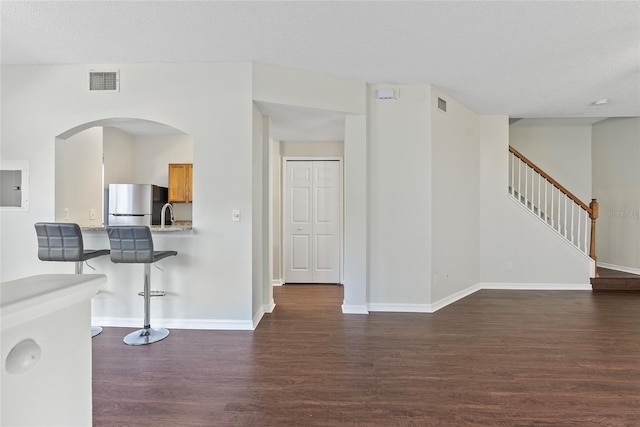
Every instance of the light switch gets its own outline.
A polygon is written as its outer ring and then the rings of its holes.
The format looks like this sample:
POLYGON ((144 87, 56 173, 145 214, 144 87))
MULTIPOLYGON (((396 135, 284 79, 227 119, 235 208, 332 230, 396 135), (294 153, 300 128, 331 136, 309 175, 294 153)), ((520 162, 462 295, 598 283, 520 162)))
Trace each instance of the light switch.
POLYGON ((89 216, 89 217, 91 220, 95 220, 96 218, 96 210, 94 209, 90 209, 89 216))
POLYGON ((232 221, 235 222, 239 222, 240 220, 240 210, 232 210, 232 221))

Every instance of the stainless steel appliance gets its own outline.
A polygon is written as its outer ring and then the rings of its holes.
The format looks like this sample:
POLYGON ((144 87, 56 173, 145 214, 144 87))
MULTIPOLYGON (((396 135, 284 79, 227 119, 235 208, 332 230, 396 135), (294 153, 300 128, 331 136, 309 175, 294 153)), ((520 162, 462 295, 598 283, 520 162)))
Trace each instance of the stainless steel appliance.
MULTIPOLYGON (((108 225, 151 225, 160 224, 162 207, 168 200, 168 188, 147 184, 110 184, 108 198, 108 225)), ((165 224, 171 224, 171 218, 167 218, 165 224)))

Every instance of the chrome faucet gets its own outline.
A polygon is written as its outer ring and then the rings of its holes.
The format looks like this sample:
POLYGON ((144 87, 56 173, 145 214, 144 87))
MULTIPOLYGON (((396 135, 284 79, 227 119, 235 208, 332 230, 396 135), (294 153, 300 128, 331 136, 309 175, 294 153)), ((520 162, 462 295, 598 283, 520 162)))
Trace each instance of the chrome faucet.
POLYGON ((166 203, 162 208, 161 213, 161 227, 159 228, 165 228, 165 219, 166 209, 168 206, 170 213, 171 225, 175 224, 174 214, 172 205, 170 203, 166 203))

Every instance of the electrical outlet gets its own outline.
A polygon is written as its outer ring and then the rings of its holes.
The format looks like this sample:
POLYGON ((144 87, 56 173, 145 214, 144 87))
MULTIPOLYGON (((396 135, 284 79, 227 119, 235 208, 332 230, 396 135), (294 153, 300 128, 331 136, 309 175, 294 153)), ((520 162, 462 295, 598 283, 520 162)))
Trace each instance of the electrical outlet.
POLYGON ((513 267, 512 263, 511 261, 507 261, 505 264, 505 270, 508 271, 512 271, 513 267))
POLYGON ((96 210, 94 209, 90 209, 89 212, 89 219, 94 220, 96 219, 96 210))
POLYGON ((63 214, 63 218, 66 220, 70 219, 69 218, 69 210, 68 208, 64 208, 63 214))

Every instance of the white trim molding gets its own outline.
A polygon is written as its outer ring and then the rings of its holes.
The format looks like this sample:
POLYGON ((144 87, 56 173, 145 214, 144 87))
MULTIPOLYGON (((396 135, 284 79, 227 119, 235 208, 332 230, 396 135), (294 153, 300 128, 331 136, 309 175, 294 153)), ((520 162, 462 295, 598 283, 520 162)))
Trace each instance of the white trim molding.
MULTIPOLYGON (((373 303, 366 305, 346 305, 342 303, 342 314, 369 314, 369 312, 395 312, 418 313, 433 313, 480 290, 550 290, 573 291, 592 291, 591 284, 561 284, 539 283, 478 283, 454 294, 441 299, 431 304, 399 304, 373 303)), ((270 303, 263 305, 253 317, 252 321, 235 320, 191 319, 154 319, 154 324, 162 327, 177 329, 215 330, 255 330, 264 314, 271 313, 276 305, 273 299, 270 303)), ((141 328, 141 318, 92 317, 92 324, 108 327, 118 327, 141 328)), ((605 268, 611 267, 601 264, 605 268)))
POLYGON ((567 291, 576 290, 592 290, 591 284, 564 284, 542 283, 481 283, 479 285, 480 289, 487 290, 569 290, 567 291))
POLYGON ((342 313, 345 314, 369 314, 369 312, 366 305, 347 305, 343 304, 341 307, 342 309, 342 313))
POLYGON ((265 306, 261 306, 258 310, 253 316, 252 329, 255 330, 255 329, 264 315, 265 314, 264 307, 265 306))
POLYGON ((272 313, 276 306, 274 299, 272 298, 270 302, 267 304, 265 304, 263 305, 263 309, 265 313, 272 313))
POLYGON ((423 313, 431 313, 432 309, 430 304, 397 304, 375 303, 371 303, 367 305, 369 312, 400 312, 423 313))
POLYGON ((431 304, 432 313, 437 311, 449 305, 454 303, 459 300, 464 298, 482 289, 480 285, 476 284, 469 287, 456 293, 441 299, 431 304))
MULTIPOLYGON (((153 319, 153 326, 163 327, 171 329, 219 330, 253 330, 254 328, 252 321, 246 320, 231 320, 224 319, 220 320, 206 319, 153 319)), ((113 327, 142 328, 142 323, 140 318, 97 317, 92 317, 92 324, 107 327, 113 327)))

